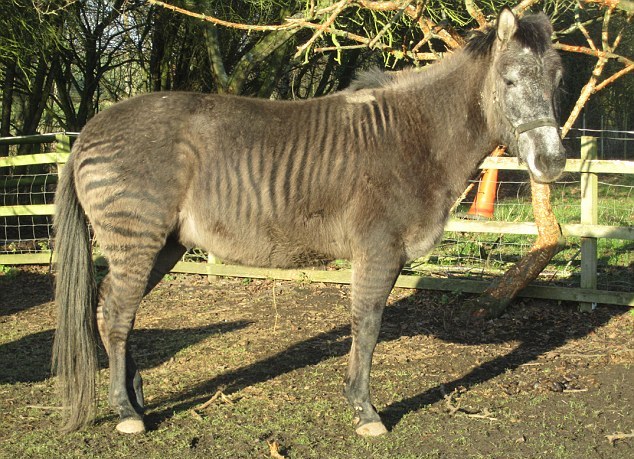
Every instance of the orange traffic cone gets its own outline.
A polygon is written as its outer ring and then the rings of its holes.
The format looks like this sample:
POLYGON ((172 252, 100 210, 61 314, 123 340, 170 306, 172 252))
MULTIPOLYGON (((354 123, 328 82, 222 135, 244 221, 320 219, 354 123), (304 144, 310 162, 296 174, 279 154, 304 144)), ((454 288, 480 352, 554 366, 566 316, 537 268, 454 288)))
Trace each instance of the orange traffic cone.
POLYGON ((466 216, 467 218, 476 219, 490 219, 493 217, 496 195, 498 171, 497 169, 487 169, 484 173, 478 187, 477 193, 474 201, 466 216))

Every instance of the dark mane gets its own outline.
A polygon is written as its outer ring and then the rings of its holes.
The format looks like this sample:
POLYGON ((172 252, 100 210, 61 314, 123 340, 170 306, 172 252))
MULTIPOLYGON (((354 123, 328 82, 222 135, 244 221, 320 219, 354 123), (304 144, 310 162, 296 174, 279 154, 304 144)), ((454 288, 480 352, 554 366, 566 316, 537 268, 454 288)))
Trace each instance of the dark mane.
MULTIPOLYGON (((548 18, 544 13, 534 14, 518 20, 518 28, 514 34, 513 39, 518 41, 523 47, 527 47, 539 55, 543 55, 550 43, 553 30, 548 18)), ((490 54, 496 38, 496 26, 491 26, 482 31, 475 31, 469 39, 465 48, 467 52, 476 57, 482 57, 490 54)))

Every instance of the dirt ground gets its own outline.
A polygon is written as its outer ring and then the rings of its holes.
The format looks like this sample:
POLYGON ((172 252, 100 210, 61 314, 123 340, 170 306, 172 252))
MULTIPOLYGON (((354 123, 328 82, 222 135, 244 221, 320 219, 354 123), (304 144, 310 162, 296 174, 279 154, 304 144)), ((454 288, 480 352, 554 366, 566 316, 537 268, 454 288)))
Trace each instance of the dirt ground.
POLYGON ((211 282, 199 275, 169 276, 142 302, 131 346, 144 375, 148 432, 139 436, 123 436, 115 432, 116 419, 106 403, 108 376, 104 355, 99 380, 100 402, 96 424, 68 436, 58 432, 60 411, 49 366, 55 313, 51 300, 52 279, 44 268, 29 268, 0 278, 0 457, 67 457, 352 458, 634 458, 634 326, 634 315, 625 308, 602 307, 590 314, 578 313, 575 304, 518 300, 501 319, 467 324, 457 320, 464 297, 427 291, 394 290, 385 313, 381 337, 375 353, 372 380, 374 402, 390 432, 382 438, 367 440, 354 435, 351 413, 341 392, 350 340, 348 321, 349 288, 345 286, 222 278, 211 282))

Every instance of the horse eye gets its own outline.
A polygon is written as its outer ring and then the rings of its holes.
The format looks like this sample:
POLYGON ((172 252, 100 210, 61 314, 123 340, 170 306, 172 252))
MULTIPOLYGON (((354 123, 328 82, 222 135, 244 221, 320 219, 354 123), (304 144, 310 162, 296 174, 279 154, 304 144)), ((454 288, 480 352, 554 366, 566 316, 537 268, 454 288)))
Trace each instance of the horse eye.
POLYGON ((515 81, 510 79, 506 78, 503 77, 503 80, 506 86, 509 87, 515 86, 515 81))

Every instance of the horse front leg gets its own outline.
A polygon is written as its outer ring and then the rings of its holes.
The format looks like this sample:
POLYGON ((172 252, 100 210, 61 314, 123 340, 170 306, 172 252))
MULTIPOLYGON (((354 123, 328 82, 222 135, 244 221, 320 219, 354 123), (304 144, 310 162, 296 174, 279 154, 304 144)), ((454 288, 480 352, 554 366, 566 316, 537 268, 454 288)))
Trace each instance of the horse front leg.
POLYGON ((373 354, 377 341, 380 329, 382 314, 389 294, 402 268, 402 262, 398 260, 381 258, 374 259, 366 259, 362 262, 354 264, 352 282, 352 305, 351 310, 352 320, 351 324, 352 342, 344 392, 354 411, 354 418, 356 433, 362 436, 377 436, 388 432, 371 402, 370 391, 370 374, 373 354))

